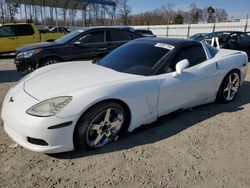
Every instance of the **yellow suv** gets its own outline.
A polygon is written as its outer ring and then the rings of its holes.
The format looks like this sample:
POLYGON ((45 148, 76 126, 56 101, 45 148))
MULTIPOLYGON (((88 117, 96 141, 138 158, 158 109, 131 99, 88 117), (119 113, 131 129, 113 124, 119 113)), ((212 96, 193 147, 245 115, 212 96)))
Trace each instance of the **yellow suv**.
POLYGON ((40 31, 35 24, 31 23, 6 23, 4 24, 0 24, 0 54, 9 53, 14 52, 17 47, 20 47, 26 45, 33 44, 31 43, 48 42, 53 41, 61 37, 66 34, 63 32, 50 32, 40 31))

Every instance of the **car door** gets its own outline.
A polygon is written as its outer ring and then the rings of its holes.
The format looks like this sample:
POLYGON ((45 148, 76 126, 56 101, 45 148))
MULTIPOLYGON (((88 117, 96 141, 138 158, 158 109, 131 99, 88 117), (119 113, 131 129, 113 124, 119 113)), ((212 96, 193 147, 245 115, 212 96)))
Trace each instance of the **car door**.
POLYGON ((17 46, 17 42, 16 37, 14 31, 14 26, 12 25, 8 25, 0 27, 0 53, 6 52, 10 52, 15 51, 15 50, 17 46))
POLYGON ((242 51, 245 51, 248 55, 249 57, 250 53, 250 37, 249 33, 235 33, 231 35, 230 36, 230 37, 228 41, 228 48, 231 49, 242 51))
POLYGON ((21 24, 19 25, 15 25, 15 31, 17 38, 17 46, 20 47, 34 43, 37 43, 35 42, 39 41, 39 36, 35 35, 35 32, 33 28, 30 24, 21 24))
POLYGON ((160 116, 175 111, 202 104, 209 102, 214 97, 215 87, 213 83, 216 78, 216 71, 217 71, 215 63, 209 63, 209 62, 202 46, 203 45, 197 45, 193 46, 186 46, 182 47, 170 58, 170 62, 168 62, 164 68, 164 73, 159 75, 159 82, 160 86, 158 106, 158 112, 160 116), (187 59, 191 65, 180 75, 176 76, 172 75, 175 71, 175 67, 177 63, 183 59, 187 59))
POLYGON ((76 39, 62 49, 63 51, 64 57, 67 53, 67 59, 76 60, 84 60, 97 59, 102 57, 108 53, 107 51, 108 51, 106 40, 106 34, 105 30, 98 30, 94 31, 91 31, 84 33, 81 35, 76 39))
POLYGON ((128 42, 131 40, 131 36, 129 32, 119 29, 109 29, 107 34, 107 38, 108 46, 109 51, 111 51, 128 42))

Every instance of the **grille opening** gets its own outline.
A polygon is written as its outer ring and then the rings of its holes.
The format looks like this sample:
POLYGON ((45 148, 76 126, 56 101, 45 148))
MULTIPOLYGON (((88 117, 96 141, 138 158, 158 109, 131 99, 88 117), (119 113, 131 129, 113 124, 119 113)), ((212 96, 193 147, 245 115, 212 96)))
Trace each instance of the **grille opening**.
POLYGON ((32 144, 44 146, 48 146, 49 144, 45 141, 41 139, 31 138, 32 137, 27 137, 28 142, 30 142, 32 144))

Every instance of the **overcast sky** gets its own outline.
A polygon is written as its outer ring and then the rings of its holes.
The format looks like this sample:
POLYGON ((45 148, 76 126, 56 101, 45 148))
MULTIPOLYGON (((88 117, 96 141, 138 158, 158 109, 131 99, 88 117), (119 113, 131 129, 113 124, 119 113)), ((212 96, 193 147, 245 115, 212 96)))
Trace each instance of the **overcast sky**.
POLYGON ((202 8, 210 6, 217 8, 223 8, 227 11, 229 15, 234 17, 235 18, 246 18, 247 14, 248 14, 250 18, 250 0, 129 0, 129 5, 130 5, 132 9, 132 13, 135 14, 149 10, 153 10, 159 8, 164 4, 166 4, 170 3, 174 5, 176 10, 180 9, 181 10, 188 10, 190 6, 191 2, 196 4, 198 8, 202 8))

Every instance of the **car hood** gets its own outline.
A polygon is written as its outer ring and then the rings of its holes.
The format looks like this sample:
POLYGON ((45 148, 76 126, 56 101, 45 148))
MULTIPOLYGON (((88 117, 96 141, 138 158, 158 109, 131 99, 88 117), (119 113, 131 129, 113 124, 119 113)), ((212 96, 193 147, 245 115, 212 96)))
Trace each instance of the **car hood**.
POLYGON ((62 95, 71 91, 76 91, 85 88, 99 86, 103 84, 107 84, 113 82, 117 82, 128 79, 135 79, 141 77, 141 76, 129 74, 121 73, 105 67, 85 61, 81 61, 77 62, 71 62, 52 65, 46 66, 35 71, 29 75, 25 78, 24 83, 24 90, 30 95, 39 100, 43 100, 54 97, 62 95))
POLYGON ((36 43, 31 45, 27 45, 16 49, 16 51, 20 52, 24 52, 37 49, 41 49, 45 48, 54 47, 60 46, 62 45, 56 42, 43 42, 41 43, 36 43))

